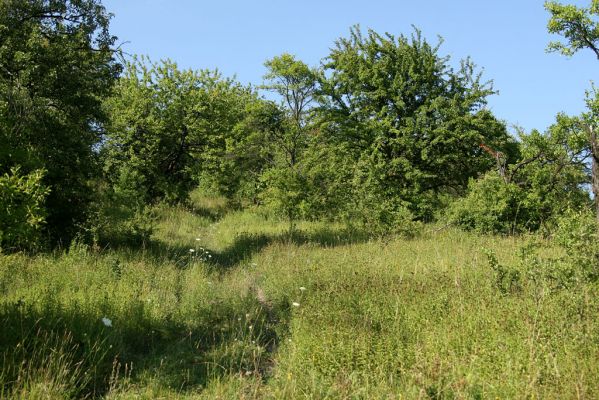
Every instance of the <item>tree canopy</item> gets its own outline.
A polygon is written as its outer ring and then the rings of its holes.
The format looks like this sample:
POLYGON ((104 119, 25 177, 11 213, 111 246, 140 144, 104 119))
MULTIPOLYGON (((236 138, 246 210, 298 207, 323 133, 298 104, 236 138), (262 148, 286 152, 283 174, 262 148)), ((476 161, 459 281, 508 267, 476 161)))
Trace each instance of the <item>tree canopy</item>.
POLYGON ((379 34, 369 29, 365 35, 358 27, 353 27, 348 38, 339 39, 325 63, 326 77, 322 83, 320 113, 328 136, 336 143, 343 143, 355 159, 367 165, 367 173, 385 198, 404 201, 419 218, 431 218, 437 194, 444 192, 463 193, 469 180, 492 167, 492 161, 479 146, 486 143, 500 149, 508 148, 510 140, 503 123, 497 120, 485 107, 487 97, 494 93, 490 82, 483 82, 471 61, 464 59, 456 71, 451 65, 449 57, 439 55, 440 43, 432 46, 417 29, 411 37, 379 34))
POLYGON ((9 173, 15 167, 19 167, 22 174, 45 170, 41 183, 51 190, 44 204, 47 211, 47 229, 55 239, 68 241, 76 231, 76 225, 84 219, 91 192, 88 182, 96 175, 94 147, 100 142, 100 128, 106 117, 102 110, 102 101, 109 93, 121 70, 113 48, 116 38, 109 33, 110 16, 98 0, 30 0, 5 0, 0 3, 0 174, 9 173))

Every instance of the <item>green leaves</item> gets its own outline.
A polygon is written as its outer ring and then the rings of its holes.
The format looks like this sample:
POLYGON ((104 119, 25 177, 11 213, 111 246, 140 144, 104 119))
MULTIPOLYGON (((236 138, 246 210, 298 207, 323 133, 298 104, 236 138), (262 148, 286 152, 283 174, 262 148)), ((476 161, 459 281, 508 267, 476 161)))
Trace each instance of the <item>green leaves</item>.
POLYGON ((218 190, 230 198, 238 191, 244 174, 252 172, 257 166, 247 159, 256 159, 247 153, 258 139, 253 133, 258 128, 251 123, 252 115, 258 115, 258 98, 253 91, 230 79, 223 78, 218 71, 200 70, 181 70, 171 61, 152 63, 142 58, 129 64, 125 75, 120 81, 113 97, 104 105, 111 118, 106 142, 103 149, 105 171, 109 180, 118 187, 123 175, 140 177, 137 194, 142 203, 162 199, 174 202, 185 200, 190 190, 197 184, 200 177, 210 179, 218 190))
POLYGON ((97 176, 96 155, 93 150, 100 140, 99 129, 105 120, 101 105, 102 99, 108 95, 121 68, 112 49, 115 39, 108 32, 109 15, 97 0, 58 1, 38 0, 30 1, 6 0, 0 3, 0 146, 0 173, 8 173, 13 167, 21 167, 24 175, 43 167, 47 172, 42 182, 52 189, 44 204, 48 214, 48 229, 54 239, 68 242, 75 232, 76 225, 82 221, 91 197, 90 178, 97 176))
POLYGON ((42 247, 39 242, 40 231, 45 221, 46 213, 43 204, 49 192, 48 188, 44 186, 42 182, 44 171, 38 170, 25 175, 21 173, 20 168, 16 167, 9 172, 0 177, 0 214, 0 250, 25 249, 35 247, 42 247))
POLYGON ((338 39, 325 64, 326 78, 322 82, 320 94, 322 105, 319 109, 321 122, 332 141, 346 145, 357 159, 368 160, 371 173, 390 198, 397 198, 407 202, 419 218, 430 218, 433 204, 424 204, 434 197, 431 193, 445 192, 462 193, 469 179, 489 169, 493 163, 479 151, 479 144, 488 143, 501 149, 510 142, 504 126, 485 108, 486 97, 494 93, 490 83, 481 82, 480 74, 474 74, 474 65, 468 60, 463 61, 457 71, 450 66, 449 58, 438 55, 440 44, 432 45, 416 30, 410 38, 404 36, 382 35, 370 30, 364 35, 357 26, 350 30, 350 37, 338 39))
POLYGON ((555 1, 547 1, 544 8, 552 15, 546 27, 550 33, 562 35, 566 40, 566 42, 553 41, 548 46, 548 51, 557 51, 564 55, 569 56, 584 48, 590 48, 599 59, 599 22, 596 17, 599 17, 599 0, 592 0, 589 7, 578 7, 574 5, 564 5, 555 1))

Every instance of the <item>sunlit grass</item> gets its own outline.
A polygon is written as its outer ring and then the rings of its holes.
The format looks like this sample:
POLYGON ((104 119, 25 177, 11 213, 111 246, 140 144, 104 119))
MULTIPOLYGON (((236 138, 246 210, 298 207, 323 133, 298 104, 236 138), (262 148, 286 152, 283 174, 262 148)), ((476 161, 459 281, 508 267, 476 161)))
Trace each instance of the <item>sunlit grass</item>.
POLYGON ((97 252, 75 244, 66 252, 36 256, 14 255, 0 257, 0 363, 0 397, 49 398, 100 396, 112 399, 151 398, 594 398, 599 397, 599 289, 588 283, 569 290, 553 290, 526 280, 519 291, 507 294, 500 291, 483 249, 493 250, 501 262, 512 263, 525 239, 478 236, 451 229, 428 228, 415 239, 378 239, 322 222, 301 222, 296 233, 287 234, 287 224, 254 211, 228 211, 224 201, 194 193, 189 207, 158 207, 159 223, 152 240, 144 248, 108 247, 97 252), (111 319, 108 327, 101 318, 111 319))

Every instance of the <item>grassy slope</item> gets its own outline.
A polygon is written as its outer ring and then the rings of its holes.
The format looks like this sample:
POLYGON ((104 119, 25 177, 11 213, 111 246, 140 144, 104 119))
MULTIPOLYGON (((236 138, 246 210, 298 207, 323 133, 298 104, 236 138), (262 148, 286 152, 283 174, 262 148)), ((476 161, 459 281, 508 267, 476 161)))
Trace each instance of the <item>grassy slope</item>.
POLYGON ((35 256, 13 255, 0 257, 0 397, 57 398, 90 393, 112 399, 150 398, 599 398, 599 288, 586 284, 573 290, 549 291, 545 285, 527 283, 519 290, 504 295, 496 288, 494 275, 482 250, 493 249, 501 262, 513 260, 522 239, 482 237, 451 230, 426 233, 421 238, 366 241, 324 224, 299 224, 302 234, 292 239, 282 233, 286 226, 250 212, 226 212, 218 200, 195 197, 193 210, 161 208, 161 220, 153 242, 143 249, 106 249, 96 253, 74 245, 67 254, 35 256), (110 318, 112 327, 103 326, 102 317, 110 318))

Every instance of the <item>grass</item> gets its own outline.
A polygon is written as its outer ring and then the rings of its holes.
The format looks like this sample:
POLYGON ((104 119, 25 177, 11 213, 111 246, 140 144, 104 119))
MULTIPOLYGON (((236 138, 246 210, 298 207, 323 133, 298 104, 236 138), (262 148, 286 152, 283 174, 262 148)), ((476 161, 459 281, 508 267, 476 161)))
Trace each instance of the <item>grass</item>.
MULTIPOLYGON (((525 238, 485 237, 449 229, 437 231, 431 228, 417 238, 376 240, 326 223, 300 222, 296 235, 285 234, 286 223, 270 219, 256 211, 229 211, 221 200, 195 194, 190 207, 158 208, 159 222, 151 241, 141 248, 105 248, 99 251, 75 244, 67 251, 31 256, 19 254, 0 256, 0 398, 62 398, 103 397, 108 399, 267 398, 406 398, 457 399, 476 398, 599 398, 599 286, 584 282, 567 290, 557 290, 539 281, 523 279, 514 290, 503 290, 484 250, 493 251, 500 263, 513 264, 525 238), (112 326, 106 326, 101 318, 110 318, 112 326)), ((547 256, 557 251, 547 246, 542 249, 547 256)))

